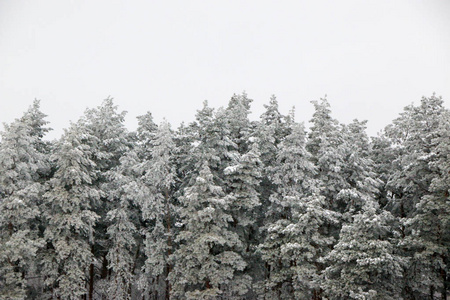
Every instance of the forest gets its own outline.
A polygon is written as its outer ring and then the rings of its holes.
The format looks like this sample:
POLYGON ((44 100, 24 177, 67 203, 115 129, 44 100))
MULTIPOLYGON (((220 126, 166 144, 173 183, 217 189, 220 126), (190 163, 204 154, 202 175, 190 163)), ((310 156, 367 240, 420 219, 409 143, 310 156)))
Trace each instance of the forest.
POLYGON ((109 97, 98 107, 87 109, 77 122, 72 122, 59 139, 51 141, 45 138, 50 128, 38 99, 19 117, 3 127, 0 144, 0 299, 305 299, 447 299, 450 295, 450 113, 442 98, 434 94, 406 107, 374 138, 366 134, 366 121, 357 120, 344 124, 333 118, 328 99, 313 100, 314 114, 306 123, 295 121, 294 111, 280 113, 276 97, 272 96, 259 120, 249 120, 252 100, 245 93, 233 95, 225 108, 213 108, 205 101, 192 122, 173 129, 167 120, 157 125, 150 112, 138 117, 138 128, 133 132, 124 125, 125 115, 109 97))

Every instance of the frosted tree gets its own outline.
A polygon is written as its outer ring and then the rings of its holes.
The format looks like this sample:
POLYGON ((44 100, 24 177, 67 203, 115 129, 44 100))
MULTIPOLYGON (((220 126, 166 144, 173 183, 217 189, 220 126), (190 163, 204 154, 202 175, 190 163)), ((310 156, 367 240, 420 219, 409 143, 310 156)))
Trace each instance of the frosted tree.
POLYGON ((442 299, 447 299, 450 287, 450 206, 450 113, 448 110, 442 114, 436 137, 432 140, 433 148, 431 155, 437 156, 428 165, 437 172, 437 176, 432 179, 430 186, 430 190, 431 194, 423 197, 417 205, 417 215, 410 221, 411 227, 415 229, 413 236, 417 235, 422 245, 422 251, 418 256, 419 259, 423 258, 429 263, 429 267, 434 271, 433 277, 436 281, 435 288, 439 290, 442 299))
POLYGON ((41 175, 49 171, 48 159, 39 146, 42 142, 41 138, 47 130, 44 126, 48 123, 44 119, 45 115, 39 112, 39 102, 35 101, 32 107, 20 118, 9 125, 5 125, 5 130, 1 133, 0 156, 0 260, 0 297, 7 299, 24 299, 26 295, 26 279, 36 262, 36 253, 43 245, 43 241, 38 235, 40 207, 43 190, 41 175))
POLYGON ((391 195, 389 208, 399 219, 401 223, 402 235, 399 241, 399 251, 409 259, 403 274, 403 296, 411 298, 418 297, 433 297, 437 289, 442 289, 442 271, 448 262, 439 264, 438 261, 444 261, 441 256, 444 245, 444 240, 423 244, 430 237, 429 232, 435 233, 444 230, 438 222, 433 225, 429 223, 431 213, 437 213, 435 221, 439 219, 440 212, 428 210, 434 205, 435 194, 431 183, 440 181, 443 175, 437 166, 438 156, 446 153, 438 150, 439 137, 443 135, 440 130, 448 117, 448 111, 443 106, 443 99, 434 95, 428 98, 423 97, 419 106, 409 105, 391 125, 386 128, 386 135, 392 143, 393 153, 397 156, 393 163, 395 167, 388 180, 387 187, 391 195), (426 236, 425 240, 421 239, 426 236))
POLYGON ((315 109, 311 122, 312 126, 308 135, 308 139, 306 147, 308 151, 312 154, 311 160, 317 168, 317 172, 316 177, 322 186, 321 193, 326 199, 329 208, 333 208, 333 210, 338 210, 339 204, 336 196, 342 189, 348 187, 347 183, 342 175, 341 171, 345 163, 342 144, 344 143, 341 128, 337 120, 333 119, 331 115, 330 105, 326 99, 321 99, 321 101, 312 101, 315 109))
POLYGON ((342 177, 345 181, 345 186, 341 186, 341 189, 336 196, 341 205, 339 211, 344 214, 344 219, 350 220, 352 214, 359 211, 366 202, 372 201, 377 194, 379 194, 379 189, 382 183, 378 178, 374 171, 375 167, 375 163, 369 156, 369 139, 366 133, 366 125, 367 121, 361 121, 355 120, 348 125, 343 127, 343 132, 342 134, 344 142, 339 147, 340 151, 343 155, 343 164, 340 171, 342 177))
POLYGON ((277 146, 289 132, 289 122, 287 122, 288 118, 280 113, 278 109, 278 102, 274 94, 270 99, 269 104, 264 106, 266 110, 260 117, 260 120, 256 129, 256 134, 259 140, 258 141, 261 154, 261 160, 265 166, 270 166, 274 164, 276 159, 277 146))
POLYGON ((288 116, 283 116, 278 109, 278 102, 275 96, 272 96, 268 105, 264 105, 266 111, 260 116, 260 120, 255 129, 255 134, 258 138, 258 142, 261 155, 261 161, 263 165, 260 187, 260 201, 262 205, 260 206, 257 221, 261 227, 265 220, 265 213, 270 204, 269 197, 276 189, 276 187, 270 178, 272 168, 276 163, 277 148, 281 141, 289 134, 291 123, 294 119, 293 112, 288 116))
POLYGON ((108 212, 106 220, 108 223, 107 233, 109 240, 109 249, 105 259, 108 261, 108 268, 111 272, 107 289, 107 299, 132 299, 132 287, 137 278, 136 271, 138 262, 136 260, 138 255, 140 255, 140 245, 142 242, 138 231, 141 218, 139 218, 140 211, 138 208, 140 203, 145 199, 148 194, 142 184, 138 181, 140 174, 140 161, 135 151, 131 150, 125 155, 120 158, 120 165, 108 172, 109 180, 108 189, 113 208, 108 212))
POLYGON ((333 213, 325 208, 324 198, 318 195, 313 177, 316 172, 315 168, 310 161, 310 155, 305 148, 305 133, 302 125, 294 123, 291 126, 291 133, 280 143, 275 163, 272 167, 271 179, 277 187, 276 192, 270 198, 271 204, 267 211, 266 236, 259 246, 259 250, 266 265, 266 278, 264 282, 263 294, 265 298, 275 297, 279 299, 310 298, 319 293, 318 278, 320 274, 320 265, 318 259, 326 253, 332 239, 324 237, 320 229, 328 223, 336 221, 333 213))
POLYGON ((324 280, 322 286, 326 299, 400 299, 401 289, 397 283, 402 277, 402 259, 395 254, 394 245, 391 240, 393 236, 390 224, 393 217, 389 212, 384 211, 380 212, 375 201, 367 201, 361 211, 355 215, 352 223, 343 225, 338 242, 324 260, 330 265, 324 271, 324 280))
MULTIPOLYGON (((446 299, 450 285, 448 277, 449 271, 450 241, 450 202, 449 198, 450 186, 450 138, 449 134, 450 122, 450 114, 447 110, 440 118, 440 122, 432 136, 429 152, 422 153, 418 160, 427 162, 429 174, 429 182, 423 182, 421 188, 427 189, 416 203, 414 214, 404 222, 408 234, 401 243, 414 253, 409 274, 414 283, 417 290, 424 296, 428 293, 429 297, 434 297, 437 291, 441 295, 441 299, 446 299)), ((406 171, 410 171, 407 166, 406 171)))
POLYGON ((206 100, 202 109, 197 112, 196 121, 190 124, 190 126, 184 129, 183 136, 183 140, 189 144, 180 147, 179 171, 183 176, 181 187, 185 187, 192 183, 191 181, 195 180, 197 174, 196 172, 201 168, 203 163, 207 163, 219 184, 223 185, 224 176, 223 171, 227 166, 236 161, 237 156, 236 145, 230 138, 230 128, 228 122, 228 115, 226 111, 222 109, 216 111, 208 106, 206 100))
MULTIPOLYGON (((108 245, 107 226, 108 228, 107 216, 108 212, 114 208, 114 202, 119 200, 112 199, 110 194, 108 172, 118 166, 121 157, 132 147, 128 133, 124 126, 124 119, 126 112, 119 112, 117 107, 113 102, 112 98, 108 98, 103 101, 101 105, 93 109, 87 109, 84 115, 79 122, 90 131, 90 139, 85 141, 91 148, 91 158, 95 165, 96 180, 92 183, 102 192, 97 200, 92 202, 92 209, 99 215, 100 219, 95 228, 95 242, 92 248, 93 253, 97 261, 103 261, 100 273, 101 279, 105 279, 107 272, 106 268, 108 264, 106 258, 108 245)), ((89 294, 88 298, 93 299, 95 279, 96 278, 94 262, 90 266, 89 294)))
POLYGON ((146 114, 137 117, 138 123, 138 127, 136 133, 136 143, 137 145, 136 150, 141 160, 146 160, 151 158, 151 150, 152 146, 151 144, 154 138, 155 133, 158 127, 156 123, 154 122, 152 114, 148 111, 146 114))
POLYGON ((45 197, 48 222, 45 232, 45 238, 48 243, 47 250, 48 254, 43 262, 43 270, 46 276, 46 282, 54 296, 66 299, 77 299, 88 294, 87 286, 88 278, 88 270, 94 259, 91 250, 93 244, 95 226, 98 216, 92 209, 92 203, 99 201, 101 193, 94 184, 97 177, 96 166, 92 159, 92 149, 89 143, 92 137, 88 129, 80 124, 73 124, 65 132, 58 144, 54 156, 57 170, 50 182, 50 188, 45 197))
MULTIPOLYGON (((46 126, 50 123, 44 119, 48 116, 40 110, 40 100, 34 100, 32 105, 28 109, 21 118, 21 121, 30 125, 31 126, 31 130, 30 134, 36 139, 34 146, 38 152, 46 154, 50 154, 52 149, 52 143, 48 141, 43 140, 44 136, 52 129, 46 126)), ((47 171, 47 175, 49 171, 48 166, 39 172, 41 173, 47 171)), ((49 177, 45 176, 43 177, 49 177)))
MULTIPOLYGON (((372 137, 370 148, 370 157, 374 163, 374 167, 373 169, 376 175, 376 179, 380 181, 380 185, 378 190, 377 199, 381 207, 389 210, 390 204, 388 199, 392 197, 392 192, 387 186, 389 179, 390 175, 394 172, 395 168, 399 168, 398 163, 396 165, 394 162, 396 158, 396 150, 392 146, 392 142, 385 136, 384 132, 380 132, 377 137, 372 137)), ((400 192, 393 192, 398 194, 400 192)))
POLYGON ((175 164, 176 146, 173 137, 173 133, 168 122, 164 121, 158 127, 151 142, 151 158, 140 165, 143 174, 142 181, 147 185, 149 192, 148 197, 141 203, 142 209, 143 219, 151 221, 152 225, 146 233, 145 248, 146 259, 145 266, 145 272, 151 277, 155 279, 162 279, 165 285, 164 292, 158 295, 164 295, 167 300, 170 296, 170 284, 168 280, 168 275, 171 270, 172 266, 168 259, 173 250, 173 237, 174 203, 173 195, 175 191, 176 175, 175 164))
POLYGON ((229 102, 225 112, 228 124, 229 131, 229 136, 232 142, 236 145, 235 148, 240 154, 246 153, 250 144, 249 141, 250 136, 252 135, 253 127, 248 117, 250 113, 250 105, 253 100, 248 98, 245 92, 240 95, 233 95, 229 102))
POLYGON ((261 205, 258 192, 262 169, 262 163, 260 160, 260 154, 256 139, 250 145, 247 153, 238 156, 236 163, 225 168, 224 172, 227 184, 226 188, 230 202, 230 214, 233 219, 232 226, 232 230, 237 233, 243 247, 240 251, 241 256, 246 260, 248 267, 245 271, 246 274, 241 274, 235 279, 243 285, 244 283, 250 287, 251 279, 250 275, 256 276, 260 271, 258 267, 259 263, 255 253, 258 235, 257 216, 257 208, 261 205))
POLYGON ((205 162, 193 184, 186 188, 184 195, 180 200, 183 207, 180 212, 182 219, 183 229, 176 239, 180 244, 173 256, 174 267, 169 276, 172 285, 173 297, 177 298, 198 299, 214 299, 220 296, 226 298, 232 295, 246 294, 247 289, 238 282, 233 282, 236 272, 244 270, 246 264, 242 257, 234 250, 242 247, 239 236, 230 229, 230 224, 233 220, 229 213, 230 201, 221 188, 214 183, 214 177, 209 168, 207 163, 205 162))

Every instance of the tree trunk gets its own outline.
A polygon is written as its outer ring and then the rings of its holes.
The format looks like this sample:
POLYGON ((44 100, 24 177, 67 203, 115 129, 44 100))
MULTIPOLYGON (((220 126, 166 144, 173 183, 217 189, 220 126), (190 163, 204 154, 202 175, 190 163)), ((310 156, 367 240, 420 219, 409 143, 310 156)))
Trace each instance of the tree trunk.
POLYGON ((443 287, 441 295, 441 299, 443 300, 447 300, 447 291, 450 287, 448 285, 446 270, 441 268, 441 277, 443 281, 443 287))
MULTIPOLYGON (((170 198, 168 189, 167 188, 164 190, 165 202, 165 217, 166 221, 167 243, 167 258, 169 258, 172 253, 172 249, 171 228, 171 220, 170 201, 169 203, 170 198)), ((171 286, 169 281, 168 276, 171 271, 172 266, 171 265, 167 259, 165 279, 166 283, 165 299, 168 300, 170 299, 171 286)))
POLYGON ((89 300, 93 300, 94 281, 94 265, 95 264, 91 263, 89 269, 89 287, 88 298, 89 300))
POLYGON ((106 256, 107 258, 107 253, 105 252, 103 256, 102 265, 101 273, 100 275, 102 279, 106 279, 108 275, 108 270, 107 265, 108 267, 108 262, 106 256))

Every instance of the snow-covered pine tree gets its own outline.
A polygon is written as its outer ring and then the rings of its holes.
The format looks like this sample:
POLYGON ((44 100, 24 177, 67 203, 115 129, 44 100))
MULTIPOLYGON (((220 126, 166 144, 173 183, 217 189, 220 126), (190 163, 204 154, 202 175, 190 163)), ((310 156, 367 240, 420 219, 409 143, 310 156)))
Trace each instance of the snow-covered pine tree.
POLYGON ((436 233, 445 230, 439 220, 447 212, 432 209, 434 205, 445 205, 445 197, 438 201, 434 196, 432 182, 440 181, 443 175, 437 166, 438 157, 446 154, 437 150, 438 140, 442 134, 440 124, 448 118, 448 110, 444 108, 442 98, 434 95, 428 98, 423 97, 419 106, 409 105, 391 125, 386 128, 386 136, 390 139, 396 158, 392 164, 396 167, 390 176, 387 187, 392 195, 390 199, 390 208, 394 215, 398 217, 402 227, 402 235, 399 241, 398 249, 404 257, 408 258, 408 263, 405 268, 403 276, 403 298, 416 298, 433 297, 437 290, 443 288, 442 271, 448 268, 448 262, 440 263, 446 255, 442 250, 445 246, 444 239, 436 240, 436 233))
POLYGON ((354 120, 351 124, 342 127, 342 134, 344 142, 340 146, 340 151, 343 155, 343 164, 340 171, 341 175, 347 184, 337 193, 336 198, 340 203, 339 211, 344 214, 344 220, 351 220, 351 215, 359 211, 365 202, 373 200, 375 196, 379 194, 379 187, 383 184, 377 177, 374 171, 375 167, 375 163, 369 156, 369 139, 366 133, 366 125, 367 121, 362 121, 354 120))
MULTIPOLYGON (((325 204, 324 208, 329 209, 339 214, 343 212, 347 206, 346 201, 340 201, 337 196, 341 190, 348 189, 349 185, 343 172, 346 163, 345 158, 346 152, 348 148, 345 144, 345 139, 343 135, 342 125, 336 120, 332 118, 331 114, 330 105, 325 97, 319 101, 312 101, 315 111, 311 120, 312 125, 308 134, 306 148, 311 155, 311 160, 316 168, 316 173, 314 177, 317 182, 317 186, 320 195, 324 197, 325 204)), ((328 223, 323 229, 322 233, 326 236, 334 239, 335 243, 338 239, 340 229, 342 225, 342 216, 337 217, 341 220, 337 223, 328 223)))
POLYGON ((140 161, 138 156, 134 149, 132 149, 119 159, 121 164, 108 172, 109 178, 108 190, 110 199, 113 200, 112 208, 107 215, 107 221, 109 225, 107 229, 107 233, 109 240, 109 248, 106 257, 111 274, 107 286, 106 298, 111 299, 132 299, 133 288, 137 278, 136 270, 138 269, 138 263, 137 259, 140 254, 140 245, 143 243, 138 231, 141 223, 139 204, 145 199, 148 194, 144 186, 139 182, 140 170, 140 161))
POLYGON ((99 274, 102 280, 108 271, 103 269, 109 264, 104 261, 109 248, 108 241, 107 230, 108 224, 107 219, 107 215, 110 210, 114 209, 114 202, 119 201, 118 199, 114 199, 110 196, 108 172, 118 166, 120 162, 120 158, 130 149, 131 145, 129 134, 125 128, 124 123, 125 111, 118 112, 118 108, 114 103, 112 98, 106 98, 99 107, 91 109, 87 109, 84 115, 79 122, 90 131, 92 138, 87 142, 91 148, 91 158, 95 165, 96 180, 92 183, 101 191, 100 198, 92 203, 92 208, 100 217, 99 222, 96 223, 94 244, 92 248, 93 253, 96 259, 90 266, 90 275, 88 300, 92 300, 93 297, 96 274, 95 262, 102 262, 99 274))
POLYGON ((138 123, 138 127, 136 133, 136 140, 137 146, 136 150, 141 160, 146 160, 151 158, 151 150, 152 146, 151 144, 154 138, 155 133, 158 127, 156 123, 155 123, 153 119, 153 115, 149 112, 145 114, 137 117, 138 123))
POLYGON ((256 277, 261 272, 260 263, 255 252, 258 243, 257 239, 259 235, 256 221, 258 217, 256 208, 261 205, 258 192, 262 169, 258 144, 256 138, 252 138, 255 140, 250 141, 249 149, 247 153, 238 156, 236 163, 225 168, 224 173, 227 184, 226 188, 230 202, 230 214, 233 220, 232 224, 232 230, 237 233, 243 247, 239 250, 242 257, 246 260, 248 267, 244 272, 235 278, 242 286, 246 285, 248 290, 252 281, 252 277, 256 277))
POLYGON ((242 257, 234 250, 242 247, 239 236, 231 230, 230 224, 233 220, 229 213, 230 201, 225 195, 221 187, 216 185, 207 161, 205 161, 192 185, 186 188, 184 195, 180 200, 183 206, 180 211, 183 229, 175 240, 180 243, 179 248, 174 253, 172 257, 174 264, 173 271, 168 275, 172 285, 172 296, 177 299, 213 299, 220 296, 227 297, 225 293, 238 294, 243 294, 247 292, 246 286, 241 286, 239 282, 234 281, 236 272, 244 270, 246 264, 242 257))
POLYGON ((93 260, 91 249, 93 242, 95 226, 98 216, 92 209, 92 203, 99 201, 101 193, 94 184, 97 178, 96 166, 92 159, 92 149, 89 144, 93 138, 89 130, 81 124, 73 124, 65 132, 58 144, 54 156, 57 170, 50 182, 50 188, 45 196, 47 223, 45 231, 45 237, 48 244, 45 258, 43 262, 43 271, 46 277, 46 282, 53 296, 65 299, 77 299, 88 294, 87 284, 89 277, 88 272, 93 260))
POLYGON ((315 168, 310 161, 310 155, 305 148, 305 131, 301 124, 291 123, 291 132, 279 145, 276 160, 271 169, 272 173, 270 178, 277 187, 276 192, 270 198, 271 204, 267 211, 265 229, 267 233, 258 250, 266 264, 266 276, 261 297, 267 298, 288 299, 311 298, 319 293, 318 278, 320 274, 320 265, 318 259, 326 253, 332 240, 322 235, 321 228, 330 222, 336 222, 332 212, 325 208, 324 198, 318 195, 313 178, 316 172, 315 168))
POLYGON ((9 125, 5 125, 5 130, 1 133, 0 156, 0 277, 0 297, 6 299, 24 299, 27 295, 27 278, 33 271, 36 262, 36 253, 43 245, 43 241, 39 236, 40 216, 40 207, 43 190, 44 173, 46 176, 49 171, 48 157, 41 146, 42 138, 48 129, 44 127, 47 123, 44 119, 45 115, 39 111, 39 102, 35 101, 21 119, 17 119, 9 125))
POLYGON ((312 125, 309 132, 306 148, 311 154, 311 160, 317 168, 317 173, 315 178, 318 179, 321 186, 321 193, 325 198, 327 202, 327 207, 337 211, 340 210, 339 204, 337 198, 338 193, 348 185, 341 171, 345 163, 342 145, 344 141, 340 124, 336 120, 331 117, 330 105, 326 98, 322 98, 320 102, 316 101, 312 101, 315 111, 311 120, 312 125))
POLYGON ((253 100, 249 98, 244 91, 241 95, 233 95, 229 102, 225 112, 229 130, 229 137, 234 144, 235 144, 235 148, 241 155, 247 152, 249 147, 251 143, 249 139, 252 135, 253 129, 253 125, 250 121, 248 117, 250 113, 250 105, 253 100))
MULTIPOLYGON (((288 116, 285 116, 280 113, 278 109, 278 102, 274 94, 270 99, 269 105, 264 105, 266 110, 260 117, 260 121, 257 123, 254 134, 258 138, 258 142, 261 155, 261 161, 263 165, 261 181, 259 189, 260 195, 260 200, 261 204, 257 213, 257 221, 259 227, 264 226, 264 222, 266 221, 266 213, 270 205, 269 196, 275 192, 276 188, 271 179, 270 179, 272 167, 276 165, 277 148, 281 141, 290 133, 291 125, 294 119, 293 112, 288 116)), ((260 235, 259 239, 263 239, 264 237, 260 235)))
POLYGON ((261 116, 256 128, 256 136, 258 137, 258 141, 261 154, 261 160, 266 167, 272 166, 275 163, 278 143, 279 144, 289 132, 289 125, 286 121, 287 118, 280 113, 278 109, 278 102, 274 94, 272 96, 268 104, 264 106, 266 110, 261 116))
POLYGON ((148 197, 141 203, 142 209, 143 219, 151 222, 151 226, 146 229, 145 248, 146 261, 145 264, 145 273, 157 284, 151 289, 158 292, 160 298, 170 299, 170 283, 168 280, 168 275, 172 267, 169 258, 173 251, 173 225, 175 209, 173 195, 175 191, 176 176, 177 176, 175 167, 176 147, 174 140, 174 135, 167 121, 163 121, 158 127, 151 142, 151 158, 143 162, 140 167, 141 171, 143 175, 141 179, 148 189, 148 197))
POLYGON ((418 258, 424 258, 428 263, 433 272, 433 277, 436 281, 434 287, 441 295, 441 299, 447 299, 450 289, 450 181, 450 111, 446 109, 446 112, 442 114, 436 136, 432 139, 433 150, 430 155, 436 156, 429 164, 430 169, 436 170, 437 176, 432 179, 430 186, 430 190, 431 194, 423 197, 417 205, 417 213, 410 223, 414 231, 413 236, 417 236, 422 246, 422 252, 418 254, 418 258))
MULTIPOLYGON (((50 123, 44 119, 48 116, 42 112, 40 108, 40 100, 35 99, 33 103, 24 114, 21 118, 21 121, 26 123, 31 126, 31 135, 36 138, 34 147, 38 152, 46 154, 50 154, 52 150, 52 143, 43 139, 47 133, 52 129, 46 126, 50 123)), ((48 165, 42 170, 40 170, 40 174, 41 173, 46 171, 49 172, 48 165)), ((48 175, 43 177, 48 177, 49 173, 40 175, 48 175)))
POLYGON ((183 141, 188 142, 188 145, 180 145, 181 149, 179 167, 179 171, 183 178, 180 186, 183 188, 191 184, 195 179, 204 162, 206 162, 218 183, 222 186, 224 185, 224 176, 223 171, 227 166, 236 161, 237 156, 236 145, 230 138, 230 131, 228 123, 228 115, 226 111, 222 109, 216 111, 208 106, 207 101, 204 101, 202 110, 197 110, 196 121, 191 123, 189 127, 184 128, 184 132, 178 135, 183 137, 183 141))
POLYGON ((329 265, 324 271, 324 279, 322 285, 326 299, 401 299, 401 289, 398 284, 402 274, 402 258, 395 254, 394 246, 392 242, 393 234, 391 225, 393 216, 388 211, 380 211, 375 201, 366 201, 361 211, 354 215, 352 223, 343 225, 340 234, 339 242, 335 245, 333 249, 324 259, 329 265))

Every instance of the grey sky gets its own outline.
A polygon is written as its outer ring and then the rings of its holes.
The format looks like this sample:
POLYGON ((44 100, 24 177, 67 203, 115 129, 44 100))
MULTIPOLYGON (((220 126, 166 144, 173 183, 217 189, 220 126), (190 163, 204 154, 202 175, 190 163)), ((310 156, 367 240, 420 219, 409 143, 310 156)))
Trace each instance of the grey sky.
POLYGON ((128 110, 127 125, 132 130, 136 125, 135 116, 151 111, 158 123, 164 116, 176 127, 180 121, 191 121, 205 98, 213 106, 224 106, 233 93, 247 92, 253 103, 253 118, 259 117, 271 94, 276 95, 280 103, 280 110, 285 113, 295 104, 297 121, 309 121, 314 107, 308 101, 328 95, 334 116, 344 123, 356 118, 369 120, 369 134, 373 135, 396 117, 403 107, 435 92, 443 97, 449 107, 450 100, 450 0, 304 1, 189 1, 39 0, 0 0, 0 122, 10 122, 21 115, 35 97, 41 100, 42 108, 55 130, 50 137, 58 137, 71 120, 76 121, 86 108, 98 105, 110 94, 122 110, 128 110))

